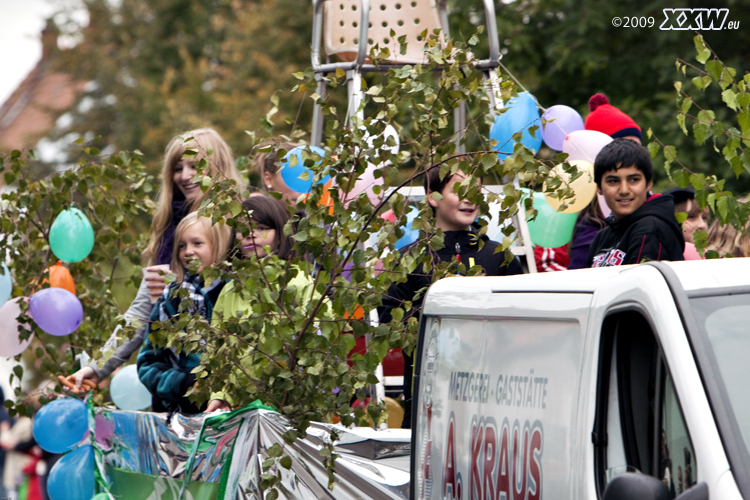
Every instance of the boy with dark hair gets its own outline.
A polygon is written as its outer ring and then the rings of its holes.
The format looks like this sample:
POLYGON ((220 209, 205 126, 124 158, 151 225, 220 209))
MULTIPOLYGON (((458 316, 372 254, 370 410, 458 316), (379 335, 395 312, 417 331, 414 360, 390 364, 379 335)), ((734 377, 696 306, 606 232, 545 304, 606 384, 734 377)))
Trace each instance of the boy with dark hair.
POLYGON ((607 226, 596 237, 589 248, 588 267, 598 267, 634 264, 647 260, 684 260, 683 255, 685 244, 680 227, 674 215, 674 202, 672 196, 649 193, 653 183, 653 172, 649 153, 644 147, 633 141, 624 138, 615 140, 603 148, 595 159, 594 178, 597 185, 597 192, 603 195, 613 214, 606 220, 607 226))
MULTIPOLYGON (((444 247, 438 250, 427 248, 433 267, 441 262, 455 262, 464 266, 467 270, 475 266, 480 266, 486 276, 521 275, 523 271, 519 262, 515 258, 509 264, 505 264, 506 252, 494 253, 499 244, 490 240, 486 235, 478 236, 471 226, 479 215, 479 207, 465 199, 461 198, 458 193, 458 186, 467 176, 459 171, 455 174, 448 174, 440 179, 439 168, 433 168, 425 174, 425 187, 426 199, 433 211, 435 227, 444 231, 444 247)), ((383 305, 378 308, 380 323, 388 323, 392 320, 391 311, 395 308, 401 307, 407 302, 412 302, 412 307, 404 316, 404 321, 411 317, 419 317, 424 293, 434 280, 434 275, 425 272, 420 264, 413 273, 408 275, 406 281, 393 283, 383 298, 383 305)), ((411 420, 411 396, 413 361, 410 355, 404 352, 404 387, 405 409, 402 428, 410 428, 411 420)), ((403 257, 416 243, 399 250, 403 257)))

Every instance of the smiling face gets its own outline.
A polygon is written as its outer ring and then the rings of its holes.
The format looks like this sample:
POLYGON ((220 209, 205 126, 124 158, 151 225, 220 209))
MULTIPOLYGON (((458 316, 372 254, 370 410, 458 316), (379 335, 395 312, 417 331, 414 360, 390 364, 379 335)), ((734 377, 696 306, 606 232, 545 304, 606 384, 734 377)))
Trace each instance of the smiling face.
POLYGON ((458 193, 454 192, 454 187, 456 183, 461 183, 466 177, 460 173, 456 173, 445 186, 441 194, 443 199, 438 200, 434 199, 431 192, 428 198, 428 202, 435 210, 435 226, 445 231, 468 230, 479 214, 479 207, 467 200, 459 198, 458 193))
POLYGON ((693 243, 694 238, 693 238, 695 230, 707 231, 708 228, 707 221, 709 217, 709 209, 702 210, 696 201, 691 199, 686 201, 683 207, 676 207, 676 212, 687 212, 687 218, 682 224, 684 238, 686 242, 693 243))
POLYGON ((178 190, 184 194, 186 201, 194 201, 202 192, 199 183, 193 182, 193 179, 197 173, 195 166, 195 160, 189 159, 182 159, 176 164, 173 176, 173 180, 178 190))
POLYGON ((238 239, 241 239, 241 250, 243 257, 247 258, 256 257, 261 258, 267 255, 265 247, 270 247, 271 252, 274 253, 278 250, 278 242, 276 236, 276 230, 255 221, 250 221, 251 232, 247 235, 238 235, 238 239))
POLYGON ((597 189, 598 193, 604 196, 606 202, 616 220, 620 220, 633 213, 644 204, 652 185, 652 181, 647 182, 643 173, 635 165, 605 172, 602 177, 601 184, 597 189))
POLYGON ((201 262, 198 272, 202 271, 205 266, 210 265, 212 261, 213 251, 212 247, 207 237, 203 224, 199 223, 194 223, 186 228, 179 239, 178 246, 178 256, 183 267, 187 268, 190 262, 197 259, 201 262))

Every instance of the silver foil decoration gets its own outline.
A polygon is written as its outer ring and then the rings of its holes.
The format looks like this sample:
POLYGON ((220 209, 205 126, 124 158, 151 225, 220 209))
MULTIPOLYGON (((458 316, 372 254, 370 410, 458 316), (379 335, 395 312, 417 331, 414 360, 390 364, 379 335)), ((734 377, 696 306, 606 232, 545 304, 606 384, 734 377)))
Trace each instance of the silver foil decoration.
POLYGON ((243 409, 221 414, 175 415, 167 425, 166 414, 122 411, 97 407, 95 418, 95 445, 101 457, 104 482, 112 483, 106 471, 113 468, 172 479, 182 483, 182 491, 173 498, 192 499, 186 491, 189 481, 219 483, 218 500, 259 500, 264 497, 260 489, 261 464, 268 456, 268 449, 278 442, 292 461, 292 469, 274 468, 270 472, 281 472, 280 499, 407 499, 409 494, 409 459, 411 434, 409 430, 394 429, 379 431, 369 428, 348 429, 338 425, 315 423, 308 429, 307 436, 288 446, 282 437, 290 428, 282 415, 263 409, 243 409), (341 456, 336 461, 335 486, 328 490, 328 476, 319 451, 330 438, 332 428, 339 434, 334 449, 341 456))

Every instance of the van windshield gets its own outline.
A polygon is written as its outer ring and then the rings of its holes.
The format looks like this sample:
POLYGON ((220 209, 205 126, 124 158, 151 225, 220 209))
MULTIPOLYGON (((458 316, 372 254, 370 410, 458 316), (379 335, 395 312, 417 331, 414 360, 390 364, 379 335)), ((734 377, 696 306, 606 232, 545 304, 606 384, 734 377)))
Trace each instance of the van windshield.
POLYGON ((750 294, 746 294, 728 295, 694 298, 690 301, 695 317, 708 340, 716 362, 716 368, 721 378, 727 397, 746 448, 750 451, 750 391, 746 390, 750 376, 750 294))

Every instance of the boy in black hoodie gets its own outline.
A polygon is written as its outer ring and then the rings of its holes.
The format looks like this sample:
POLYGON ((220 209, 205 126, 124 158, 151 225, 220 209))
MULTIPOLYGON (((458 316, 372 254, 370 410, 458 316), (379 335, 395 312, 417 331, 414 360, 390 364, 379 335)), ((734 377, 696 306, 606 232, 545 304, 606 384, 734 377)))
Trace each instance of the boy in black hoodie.
MULTIPOLYGON (((481 266, 486 276, 496 276, 522 274, 523 271, 519 262, 514 258, 509 265, 505 263, 506 252, 494 253, 499 244, 491 240, 485 235, 478 237, 472 230, 472 224, 479 215, 479 207, 465 199, 460 198, 454 187, 465 179, 465 175, 460 172, 440 178, 439 169, 433 167, 425 176, 425 189, 428 204, 432 207, 436 227, 444 231, 444 247, 438 250, 428 249, 433 266, 441 262, 455 261, 469 269, 475 266, 481 266), (433 192, 441 195, 433 197, 433 192)), ((413 273, 409 274, 406 281, 393 283, 383 298, 383 304, 378 310, 380 323, 388 323, 392 320, 391 311, 407 302, 412 302, 412 310, 406 311, 403 322, 412 316, 419 317, 424 294, 434 280, 432 274, 424 273, 421 263, 413 273)), ((404 352, 404 385, 405 409, 402 428, 410 428, 411 420, 411 404, 413 360, 412 356, 404 352)), ((401 256, 406 254, 416 243, 400 249, 401 256)))
POLYGON ((650 260, 684 260, 683 255, 685 244, 681 229, 674 215, 674 201, 671 195, 651 194, 653 172, 649 153, 642 145, 626 139, 616 139, 601 150, 595 161, 594 175, 598 193, 603 195, 613 214, 606 220, 607 226, 596 237, 589 248, 588 267, 614 266, 639 263, 650 260))

